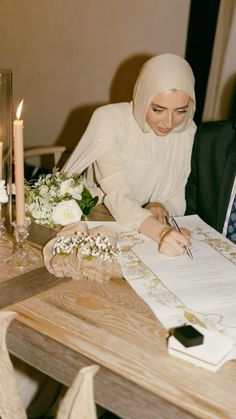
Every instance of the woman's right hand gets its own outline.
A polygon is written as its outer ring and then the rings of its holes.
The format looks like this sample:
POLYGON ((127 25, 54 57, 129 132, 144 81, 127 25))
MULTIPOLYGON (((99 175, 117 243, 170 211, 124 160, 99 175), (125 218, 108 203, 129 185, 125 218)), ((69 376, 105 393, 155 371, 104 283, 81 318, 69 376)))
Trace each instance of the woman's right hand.
MULTIPOLYGON (((184 232, 185 234, 179 232, 175 229, 174 228, 170 228, 170 229, 164 236, 159 245, 158 249, 160 252, 169 256, 177 256, 182 254, 186 251, 186 247, 190 247, 189 235, 188 234, 184 232)), ((161 234, 160 232, 160 236, 161 238, 161 234)))
POLYGON ((171 256, 176 256, 181 254, 186 251, 185 247, 189 247, 190 245, 189 236, 190 238, 190 231, 186 229, 181 228, 181 232, 179 232, 173 227, 157 219, 152 216, 148 216, 142 223, 139 228, 139 231, 157 242, 158 250, 162 253, 171 256))

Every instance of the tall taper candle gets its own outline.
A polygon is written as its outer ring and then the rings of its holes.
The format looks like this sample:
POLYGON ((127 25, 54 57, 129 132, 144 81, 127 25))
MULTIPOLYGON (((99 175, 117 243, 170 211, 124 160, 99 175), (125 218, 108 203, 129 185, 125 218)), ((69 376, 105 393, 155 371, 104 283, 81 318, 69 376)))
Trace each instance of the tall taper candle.
POLYGON ((24 204, 25 206, 24 191, 24 155, 23 132, 23 120, 20 119, 23 103, 23 99, 17 108, 16 117, 14 124, 14 156, 15 178, 16 205, 16 225, 25 225, 25 211, 24 204))

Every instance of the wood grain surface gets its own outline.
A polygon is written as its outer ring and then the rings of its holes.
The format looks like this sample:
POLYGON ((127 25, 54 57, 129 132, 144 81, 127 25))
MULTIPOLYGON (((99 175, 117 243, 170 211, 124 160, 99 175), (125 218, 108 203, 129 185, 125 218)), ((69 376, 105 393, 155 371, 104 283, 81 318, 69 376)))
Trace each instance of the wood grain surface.
POLYGON ((70 278, 60 278, 56 277, 51 274, 46 270, 45 265, 32 271, 22 274, 22 273, 17 276, 4 281, 0 281, 0 309, 1 309, 17 302, 24 300, 29 297, 36 295, 41 292, 61 283, 63 283, 70 280, 70 278))
POLYGON ((39 360, 35 361, 37 356, 42 359, 40 369, 69 386, 75 373, 75 362, 81 362, 81 356, 92 363, 96 363, 103 367, 103 378, 105 382, 105 388, 101 389, 99 383, 95 379, 97 391, 96 401, 125 418, 134 418, 137 413, 137 401, 144 403, 147 418, 162 417, 184 417, 182 410, 198 417, 217 418, 236 417, 236 401, 233 389, 236 383, 236 366, 234 361, 228 363, 214 374, 168 355, 164 330, 146 305, 123 280, 113 280, 104 285, 79 281, 70 281, 10 307, 19 313, 17 320, 28 329, 26 338, 27 346, 23 348, 22 341, 16 345, 16 337, 22 338, 21 334, 14 321, 10 329, 12 336, 9 342, 9 346, 14 354, 39 367, 39 360), (149 393, 153 403, 151 409, 146 410, 149 404, 139 401, 143 390, 144 400, 149 393), (130 406, 126 413, 119 411, 119 406, 123 403, 130 406), (161 406, 167 416, 155 416, 161 406), (117 385, 128 391, 116 394, 117 385), (106 396, 107 387, 112 395, 106 396), (152 414, 156 400, 155 415, 152 414), (113 382, 114 376, 118 376, 117 380, 113 382), (17 345, 17 351, 13 350, 17 345))

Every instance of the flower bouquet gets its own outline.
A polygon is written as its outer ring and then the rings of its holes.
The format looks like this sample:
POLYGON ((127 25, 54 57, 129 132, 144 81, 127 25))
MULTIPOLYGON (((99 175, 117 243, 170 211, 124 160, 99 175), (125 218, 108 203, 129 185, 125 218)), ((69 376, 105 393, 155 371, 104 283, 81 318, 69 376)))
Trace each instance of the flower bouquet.
POLYGON ((75 280, 83 280, 96 281, 102 283, 108 282, 112 278, 122 278, 122 273, 120 265, 117 258, 119 252, 118 241, 118 234, 109 227, 104 225, 91 228, 84 222, 81 221, 64 227, 57 234, 57 235, 46 244, 43 249, 44 262, 46 267, 49 272, 58 277, 71 277, 75 280))
POLYGON ((25 183, 25 202, 26 212, 34 219, 37 224, 43 224, 53 228, 56 224, 65 225, 80 221, 81 220, 86 220, 90 211, 96 204, 98 200, 97 196, 93 197, 88 188, 86 178, 83 176, 75 174, 69 177, 64 172, 54 168, 51 174, 41 175, 37 181, 32 184, 30 183, 25 183))

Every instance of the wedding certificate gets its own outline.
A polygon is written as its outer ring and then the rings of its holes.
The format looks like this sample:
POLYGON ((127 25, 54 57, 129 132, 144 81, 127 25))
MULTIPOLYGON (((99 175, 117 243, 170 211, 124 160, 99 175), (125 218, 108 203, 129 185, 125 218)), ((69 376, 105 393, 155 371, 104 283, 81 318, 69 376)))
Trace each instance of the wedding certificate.
POLYGON ((167 329, 189 322, 214 330, 232 338, 236 341, 236 246, 201 220, 197 215, 192 216, 178 217, 176 219, 180 227, 187 227, 191 232, 191 251, 193 255, 193 261, 185 254, 175 257, 165 256, 158 252, 156 242, 136 232, 125 231, 116 223, 107 223, 119 233, 119 241, 120 253, 118 257, 122 268, 123 275, 135 291, 150 307, 158 318, 167 329))

